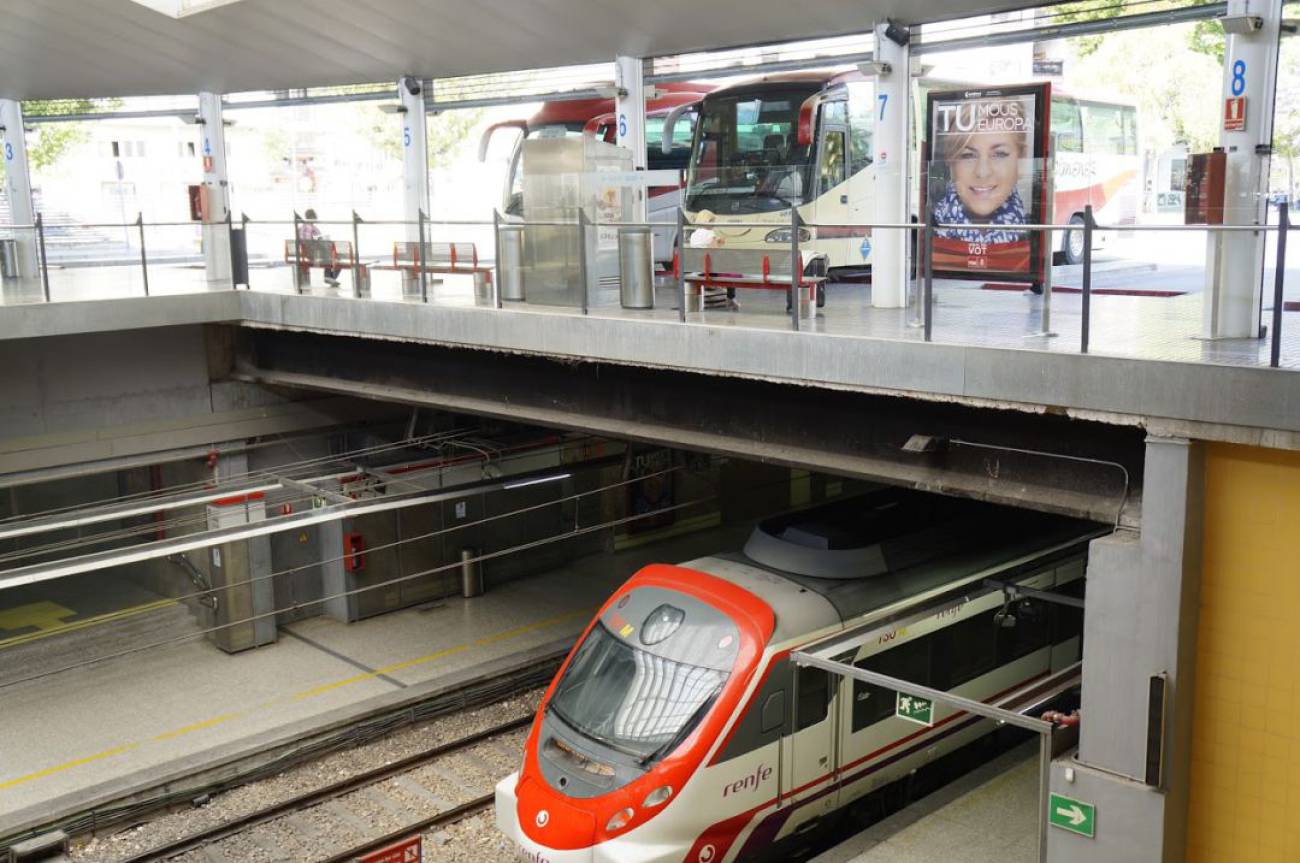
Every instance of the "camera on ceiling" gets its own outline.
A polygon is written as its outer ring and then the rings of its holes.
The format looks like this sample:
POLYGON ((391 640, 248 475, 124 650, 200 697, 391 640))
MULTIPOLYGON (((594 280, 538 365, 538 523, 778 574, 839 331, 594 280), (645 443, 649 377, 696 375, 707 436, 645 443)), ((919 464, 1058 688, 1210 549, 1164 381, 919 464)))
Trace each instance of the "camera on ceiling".
POLYGON ((897 45, 901 47, 906 46, 910 40, 910 31, 906 28, 886 18, 885 36, 897 45))
POLYGON ((402 78, 402 84, 411 96, 419 96, 422 91, 422 87, 418 78, 411 76, 406 76, 402 78))

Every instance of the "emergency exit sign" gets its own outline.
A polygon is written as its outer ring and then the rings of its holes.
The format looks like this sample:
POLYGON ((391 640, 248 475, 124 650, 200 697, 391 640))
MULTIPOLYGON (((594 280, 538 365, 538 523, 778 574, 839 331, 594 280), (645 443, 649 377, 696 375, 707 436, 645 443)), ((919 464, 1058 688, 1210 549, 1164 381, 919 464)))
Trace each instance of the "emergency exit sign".
POLYGON ((896 692, 896 716, 912 722, 927 726, 933 725, 934 705, 930 700, 905 694, 901 692, 896 692))
POLYGON ((1224 116, 1224 123, 1223 127, 1225 131, 1244 131, 1246 127, 1246 96, 1237 96, 1225 99, 1224 116))
POLYGON ((1052 826, 1090 838, 1095 838, 1095 825, 1096 811, 1094 805, 1052 792, 1049 798, 1049 822, 1052 826))
POLYGON ((423 859, 422 850, 422 837, 417 835, 391 845, 360 858, 360 863, 422 863, 423 859))

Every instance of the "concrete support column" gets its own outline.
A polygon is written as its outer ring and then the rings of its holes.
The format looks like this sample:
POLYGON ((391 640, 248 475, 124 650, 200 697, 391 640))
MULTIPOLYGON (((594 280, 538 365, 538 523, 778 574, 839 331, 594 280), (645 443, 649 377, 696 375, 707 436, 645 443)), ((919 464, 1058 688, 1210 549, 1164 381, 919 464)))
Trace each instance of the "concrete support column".
MULTIPOLYGON (((1227 155, 1224 223, 1238 225, 1263 224, 1266 220, 1266 198, 1269 170, 1269 155, 1257 153, 1255 147, 1271 145, 1283 0, 1230 0, 1227 17, 1236 20, 1252 15, 1262 22, 1261 30, 1244 33, 1228 33, 1225 51, 1221 114, 1225 113, 1229 100, 1245 98, 1244 128, 1220 131, 1220 143, 1227 155)), ((1206 292, 1203 307, 1202 335, 1207 338, 1255 338, 1259 337, 1265 235, 1246 232, 1212 233, 1207 240, 1206 292)))
POLYGON ((1097 806, 1097 837, 1090 839, 1052 829, 1049 838, 1049 860, 1053 863, 1141 863, 1183 861, 1184 855, 1190 774, 1191 718, 1201 563, 1204 467, 1201 445, 1180 439, 1149 438, 1145 450, 1141 535, 1118 533, 1091 543, 1085 609, 1082 721, 1077 760, 1053 764, 1052 790, 1097 806), (1148 729, 1148 689, 1151 676, 1162 674, 1167 678, 1167 705, 1162 729, 1148 729), (1148 741, 1153 735, 1162 741, 1163 780, 1159 788, 1146 784, 1148 741))
MULTIPOLYGON (((886 34, 889 22, 881 22, 874 27, 875 39, 874 57, 877 63, 889 64, 890 70, 876 76, 875 127, 873 138, 875 180, 873 192, 875 207, 869 220, 880 223, 904 223, 909 221, 908 192, 908 136, 910 112, 909 72, 910 50, 907 45, 900 45, 886 34)), ((872 305, 878 308, 900 308, 905 307, 907 296, 909 238, 905 232, 894 230, 873 231, 871 260, 872 272, 872 305)))
POLYGON ((229 177, 227 165, 222 95, 202 91, 199 95, 198 125, 200 153, 203 167, 202 182, 207 201, 207 211, 202 230, 202 242, 208 286, 209 290, 222 290, 231 288, 231 266, 228 228, 224 223, 230 211, 229 177))
MULTIPOLYGON (((30 225, 35 222, 35 212, 30 175, 23 114, 20 101, 0 98, 0 127, 4 128, 0 136, 0 144, 3 148, 5 175, 4 185, 11 209, 13 224, 30 225)), ((35 277, 38 267, 36 235, 34 231, 21 231, 14 235, 18 241, 19 271, 22 277, 35 277)))
POLYGON ((403 219, 411 223, 407 229, 407 239, 411 242, 418 242, 419 237, 418 218, 421 211, 428 215, 430 211, 430 191, 428 171, 427 121, 423 91, 424 82, 412 76, 406 76, 398 81, 398 92, 403 110, 401 116, 403 121, 402 134, 404 179, 403 219))
MULTIPOLYGON (((617 145, 631 150, 634 169, 643 170, 647 168, 647 146, 645 125, 646 107, 643 62, 642 58, 619 56, 616 60, 616 79, 617 95, 615 105, 617 145)), ((637 221, 644 221, 647 217, 646 188, 641 187, 636 190, 636 200, 633 217, 637 221)))
MULTIPOLYGON (((207 567, 216 598, 215 625, 221 627, 210 636, 214 643, 227 652, 235 652, 274 642, 277 636, 277 622, 272 614, 275 606, 274 587, 270 578, 272 560, 269 536, 262 536, 213 546, 208 549, 207 567)), ((234 497, 206 506, 208 529, 214 530, 263 521, 266 517, 264 500, 252 497, 234 497)), ((221 458, 214 472, 217 479, 243 475, 248 472, 248 455, 243 453, 221 458)))

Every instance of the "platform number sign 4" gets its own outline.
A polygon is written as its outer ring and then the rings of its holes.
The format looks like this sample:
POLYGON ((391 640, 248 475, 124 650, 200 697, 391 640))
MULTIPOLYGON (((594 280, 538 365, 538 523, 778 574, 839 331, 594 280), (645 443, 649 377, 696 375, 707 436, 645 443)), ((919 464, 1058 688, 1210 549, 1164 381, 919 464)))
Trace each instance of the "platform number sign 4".
POLYGON ((926 726, 932 726, 934 715, 934 703, 930 700, 905 694, 901 692, 896 692, 896 715, 900 718, 926 726))
POLYGON ((1049 797, 1049 822, 1054 827, 1090 838, 1094 838, 1096 829, 1096 809, 1094 805, 1052 792, 1049 797))

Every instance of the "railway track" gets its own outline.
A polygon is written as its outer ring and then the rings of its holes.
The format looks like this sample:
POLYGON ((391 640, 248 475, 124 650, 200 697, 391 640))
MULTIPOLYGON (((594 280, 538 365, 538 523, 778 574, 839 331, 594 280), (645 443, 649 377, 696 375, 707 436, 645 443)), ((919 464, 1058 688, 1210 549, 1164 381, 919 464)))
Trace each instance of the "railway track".
POLYGON ((461 820, 492 805, 494 783, 517 767, 531 715, 516 718, 277 803, 253 813, 124 858, 117 863, 159 863, 172 860, 220 863, 262 858, 342 863, 401 839, 461 820))

